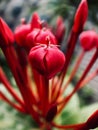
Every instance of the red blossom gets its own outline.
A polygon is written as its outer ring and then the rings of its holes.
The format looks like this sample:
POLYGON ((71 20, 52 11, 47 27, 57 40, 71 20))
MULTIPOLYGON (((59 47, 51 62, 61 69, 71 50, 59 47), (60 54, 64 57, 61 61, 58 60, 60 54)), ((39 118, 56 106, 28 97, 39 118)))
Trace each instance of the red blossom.
POLYGON ((29 32, 30 34, 31 29, 31 25, 29 24, 23 24, 19 26, 15 29, 15 39, 17 43, 21 46, 27 46, 25 47, 29 46, 26 44, 26 37, 29 32))
POLYGON ((26 40, 27 44, 31 44, 29 45, 34 46, 38 44, 38 43, 43 44, 47 44, 48 43, 48 39, 49 40, 51 44, 57 44, 57 41, 55 37, 49 29, 44 28, 42 29, 35 29, 30 33, 28 34, 26 40))
POLYGON ((29 58, 32 65, 34 69, 35 69, 41 74, 46 76, 47 78, 51 78, 63 68, 65 61, 65 57, 63 53, 55 46, 51 45, 46 46, 48 45, 39 46, 41 45, 37 46, 36 46, 32 48, 29 54, 29 58))
POLYGON ((88 13, 87 0, 81 0, 81 2, 76 13, 74 20, 74 24, 73 26, 67 42, 67 48, 64 55, 62 51, 58 47, 57 43, 61 42, 63 37, 65 34, 65 28, 63 20, 60 16, 57 22, 57 29, 55 31, 56 38, 53 34, 48 24, 43 23, 37 13, 33 14, 30 22, 28 23, 22 18, 22 25, 18 26, 15 31, 15 34, 16 46, 8 46, 13 44, 14 40, 13 34, 5 22, 0 18, 0 46, 4 54, 9 66, 21 95, 20 97, 14 89, 8 80, 1 67, 0 80, 11 96, 18 102, 11 101, 6 95, 6 94, 0 91, 0 100, 3 100, 13 107, 19 111, 27 114, 31 116, 38 124, 41 129, 45 129, 49 130, 53 127, 60 129, 86 130, 93 129, 98 126, 98 110, 91 115, 86 122, 75 124, 63 125, 59 125, 52 121, 56 115, 59 115, 60 113, 70 100, 75 93, 81 88, 81 83, 83 87, 83 85, 87 83, 98 74, 98 68, 90 76, 88 74, 96 61, 98 57, 98 37, 97 33, 91 30, 82 32, 84 24, 87 18, 88 13), (96 50, 87 66, 79 78, 72 91, 65 95, 65 91, 74 77, 85 54, 85 50, 86 51, 90 50, 96 46, 96 50), (67 70, 70 65, 70 61, 72 57, 78 37, 81 32, 80 38, 80 42, 83 49, 73 67, 68 80, 66 79, 67 82, 65 82, 65 78, 67 70), (55 75, 58 73, 59 71, 59 75, 55 75), (33 81, 31 76, 33 75, 33 81), (7 48, 3 48, 7 46, 7 48))
POLYGON ((27 35, 34 29, 36 28, 40 28, 41 26, 41 21, 37 13, 34 13, 32 16, 31 22, 27 24, 25 23, 21 25, 16 28, 14 34, 15 32, 14 36, 15 34, 15 39, 17 43, 21 46, 25 47, 29 49, 32 47, 32 43, 30 44, 31 43, 27 44, 26 39, 27 35))
POLYGON ((81 33, 79 39, 80 37, 80 43, 82 47, 85 51, 91 50, 92 48, 96 47, 96 46, 98 43, 98 36, 96 32, 91 30, 87 31, 85 31, 81 33))
POLYGON ((44 28, 43 29, 41 25, 42 23, 37 13, 34 13, 32 17, 31 22, 28 24, 23 24, 19 26, 15 29, 15 39, 17 43, 21 46, 25 47, 27 49, 31 49, 34 45, 35 47, 36 43, 47 44, 47 37, 49 37, 50 43, 53 44, 57 44, 57 41, 55 37, 49 29, 44 28))

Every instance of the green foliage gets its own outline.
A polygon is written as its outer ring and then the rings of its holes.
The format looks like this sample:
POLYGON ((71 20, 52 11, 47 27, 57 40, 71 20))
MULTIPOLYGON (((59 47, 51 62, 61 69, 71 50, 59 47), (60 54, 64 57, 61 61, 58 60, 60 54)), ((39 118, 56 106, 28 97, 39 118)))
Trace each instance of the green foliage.
POLYGON ((19 113, 15 110, 9 106, 4 103, 5 102, 0 102, 0 130, 31 130, 32 128, 36 128, 37 126, 33 119, 31 119, 31 117, 24 114, 21 114, 19 113))

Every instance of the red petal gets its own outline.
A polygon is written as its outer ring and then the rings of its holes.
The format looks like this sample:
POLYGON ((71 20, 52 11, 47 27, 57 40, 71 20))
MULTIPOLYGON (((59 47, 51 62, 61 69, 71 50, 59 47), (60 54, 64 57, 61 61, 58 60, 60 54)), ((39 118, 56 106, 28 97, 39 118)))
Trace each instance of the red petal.
POLYGON ((47 49, 47 53, 45 57, 46 63, 47 73, 47 77, 50 78, 51 78, 55 75, 60 71, 61 71, 61 70, 64 66, 65 61, 65 57, 63 53, 56 47, 53 48, 51 47, 52 48, 48 47, 47 49))
POLYGON ((32 32, 27 35, 26 41, 28 45, 32 47, 36 45, 38 45, 38 43, 43 44, 48 44, 47 39, 48 36, 49 38, 49 42, 52 44, 57 44, 56 38, 55 37, 50 30, 46 29, 34 29, 32 32))
POLYGON ((49 37, 49 40, 51 44, 57 44, 56 38, 55 37, 50 30, 49 30, 45 28, 45 29, 40 30, 39 36, 38 34, 35 40, 36 43, 47 44, 47 37, 49 37))
POLYGON ((47 78, 51 78, 62 69, 65 63, 65 57, 63 53, 56 47, 46 46, 42 46, 38 45, 40 46, 36 46, 32 48, 29 54, 29 57, 32 67, 35 69, 41 74, 47 77, 47 78))
POLYGON ((33 68, 37 70, 39 73, 44 74, 46 69, 45 68, 43 60, 46 53, 45 49, 42 48, 44 47, 36 46, 32 48, 29 54, 29 59, 33 68))
POLYGON ((40 29, 34 29, 32 32, 27 35, 27 37, 26 37, 26 44, 28 44, 30 46, 30 49, 32 47, 39 43, 36 41, 36 37, 39 33, 40 32, 40 29), (36 42, 35 41, 36 41, 36 42))
POLYGON ((26 44, 26 37, 29 32, 30 34, 31 28, 30 24, 26 24, 18 26, 15 30, 15 39, 18 44, 22 46, 29 46, 27 45, 26 44))

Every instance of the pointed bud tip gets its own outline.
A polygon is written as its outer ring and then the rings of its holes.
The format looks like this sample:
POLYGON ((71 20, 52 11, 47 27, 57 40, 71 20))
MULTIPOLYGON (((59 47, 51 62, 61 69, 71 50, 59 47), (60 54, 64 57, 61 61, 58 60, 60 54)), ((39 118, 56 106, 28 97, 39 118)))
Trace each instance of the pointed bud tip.
POLYGON ((82 0, 81 3, 80 3, 75 15, 74 22, 73 30, 76 32, 81 32, 86 21, 88 16, 88 7, 87 0, 82 0))
POLYGON ((6 47, 13 44, 14 42, 14 37, 13 33, 9 27, 1 17, 0 18, 0 47, 3 48, 1 47, 6 47))
POLYGON ((37 12, 34 12, 31 19, 31 28, 33 29, 37 28, 41 28, 41 20, 37 12))

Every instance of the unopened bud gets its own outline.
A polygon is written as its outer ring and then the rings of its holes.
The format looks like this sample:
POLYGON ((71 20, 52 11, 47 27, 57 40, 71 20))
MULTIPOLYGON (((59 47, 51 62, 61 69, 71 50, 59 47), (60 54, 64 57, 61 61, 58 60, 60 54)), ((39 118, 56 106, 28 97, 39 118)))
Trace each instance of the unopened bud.
POLYGON ((65 55, 54 45, 38 45, 40 46, 36 46, 32 48, 29 54, 29 57, 32 67, 35 69, 41 74, 45 76, 50 79, 51 78, 62 69, 65 63, 65 55))
POLYGON ((80 39, 80 43, 82 47, 85 51, 88 51, 97 46, 95 45, 98 44, 98 36, 96 32, 91 30, 87 31, 85 31, 81 33, 79 39, 80 39))
POLYGON ((27 44, 29 44, 33 46, 37 45, 38 43, 43 44, 47 44, 47 37, 48 37, 51 44, 57 44, 56 38, 55 37, 49 29, 44 28, 42 29, 35 29, 30 33, 28 35, 26 39, 27 44))
POLYGON ((12 32, 8 26, 1 17, 0 19, 0 47, 3 48, 1 47, 6 47, 12 45, 14 42, 14 37, 12 32))
POLYGON ((88 9, 87 0, 81 0, 81 2, 76 12, 74 20, 74 24, 73 28, 74 32, 78 33, 81 32, 86 21, 88 16, 88 9))
POLYGON ((46 121, 51 122, 55 116, 57 112, 57 107, 58 106, 55 105, 51 106, 51 107, 48 111, 46 117, 46 121))

